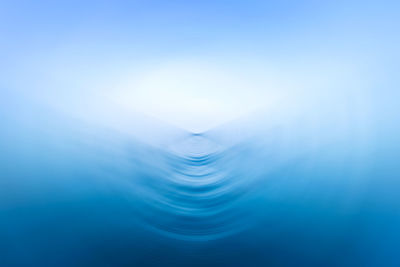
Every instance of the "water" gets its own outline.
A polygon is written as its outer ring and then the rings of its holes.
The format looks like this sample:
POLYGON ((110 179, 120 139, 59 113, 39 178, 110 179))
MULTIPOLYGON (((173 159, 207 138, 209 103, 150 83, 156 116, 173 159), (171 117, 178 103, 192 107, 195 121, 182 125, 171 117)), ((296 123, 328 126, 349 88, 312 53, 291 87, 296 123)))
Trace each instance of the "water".
POLYGON ((398 266, 399 220, 395 157, 388 157, 388 150, 383 146, 373 154, 366 153, 365 141, 354 131, 340 131, 336 134, 324 130, 322 122, 317 130, 305 121, 270 126, 264 121, 263 127, 259 127, 260 119, 256 119, 254 124, 235 123, 200 134, 195 134, 181 130, 162 131, 150 141, 147 135, 141 139, 128 134, 55 115, 45 115, 46 121, 29 125, 16 121, 3 133, 0 219, 0 253, 3 266, 283 266, 398 266))

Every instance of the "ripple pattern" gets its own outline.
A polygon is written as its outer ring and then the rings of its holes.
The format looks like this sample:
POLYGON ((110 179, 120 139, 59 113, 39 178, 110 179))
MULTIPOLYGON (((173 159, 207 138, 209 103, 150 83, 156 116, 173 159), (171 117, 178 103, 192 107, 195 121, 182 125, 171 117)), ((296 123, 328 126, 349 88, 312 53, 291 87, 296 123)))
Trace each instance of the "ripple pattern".
POLYGON ((244 224, 242 222, 245 217, 245 210, 240 208, 240 204, 246 192, 245 179, 239 179, 232 168, 231 153, 203 135, 193 134, 169 147, 164 154, 164 166, 158 170, 157 174, 147 178, 143 199, 144 203, 142 218, 145 226, 157 232, 174 238, 190 240, 210 240, 225 236, 241 230, 244 224))

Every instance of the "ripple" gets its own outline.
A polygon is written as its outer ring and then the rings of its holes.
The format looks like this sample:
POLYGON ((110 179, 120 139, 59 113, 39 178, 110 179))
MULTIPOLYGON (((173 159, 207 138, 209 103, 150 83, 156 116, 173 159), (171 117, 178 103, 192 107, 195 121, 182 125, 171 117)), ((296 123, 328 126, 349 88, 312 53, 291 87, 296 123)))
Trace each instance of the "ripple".
POLYGON ((231 161, 231 152, 215 143, 204 135, 193 134, 169 147, 164 151, 163 164, 157 170, 153 170, 157 175, 150 175, 144 189, 143 204, 141 218, 144 226, 158 233, 175 238, 189 240, 209 240, 219 238, 240 231, 244 227, 245 210, 240 208, 240 203, 246 192, 245 180, 240 179, 234 168, 228 167, 227 161, 231 161))

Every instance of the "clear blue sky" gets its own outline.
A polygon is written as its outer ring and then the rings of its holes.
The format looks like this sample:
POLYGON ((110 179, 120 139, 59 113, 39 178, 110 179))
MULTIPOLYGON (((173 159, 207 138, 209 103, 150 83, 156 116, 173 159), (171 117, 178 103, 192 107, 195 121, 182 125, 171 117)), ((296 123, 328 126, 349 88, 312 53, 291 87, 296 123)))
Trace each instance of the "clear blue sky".
MULTIPOLYGON (((128 88, 129 95, 115 98, 138 99, 137 91, 144 90, 150 95, 139 101, 146 107, 151 107, 148 98, 166 95, 148 87, 168 84, 166 88, 192 88, 183 94, 181 89, 170 94, 175 100, 172 107, 163 103, 156 103, 154 108, 138 108, 146 113, 184 127, 193 128, 188 122, 189 118, 176 116, 191 105, 193 112, 187 111, 191 118, 199 115, 192 108, 207 109, 216 116, 212 120, 209 115, 197 119, 202 122, 201 129, 214 126, 221 122, 251 111, 247 108, 260 99, 272 98, 270 94, 272 83, 275 91, 285 91, 284 82, 291 81, 310 94, 322 88, 349 82, 346 73, 353 78, 354 86, 363 91, 378 91, 374 84, 385 84, 386 89, 396 84, 395 72, 399 56, 399 1, 206 1, 2 1, 0 5, 0 84, 6 94, 20 92, 24 97, 46 99, 55 105, 70 106, 77 98, 102 98, 104 93, 123 87, 128 88), (249 85, 228 94, 229 81, 215 76, 235 77, 239 71, 244 74, 236 83, 249 85), (190 78, 178 85, 165 80, 168 75, 178 81, 181 71, 187 71, 190 78), (201 78, 209 88, 202 96, 195 85, 201 78), (323 80, 312 88, 308 85, 310 80, 323 80), (217 74, 205 73, 203 69, 215 69, 217 74), (267 81, 260 79, 266 75, 274 78, 267 81), (206 98, 197 103, 191 102, 195 98, 206 98), (158 80, 157 84, 149 84, 148 80, 158 80), (257 85, 250 84, 250 80, 258 80, 257 85), (246 99, 242 107, 236 103, 246 99), (190 103, 185 106, 179 106, 179 102, 190 103), (140 77, 149 77, 143 82, 140 77), (216 83, 220 88, 211 88, 216 83), (232 96, 230 100, 226 99, 227 94, 232 96)), ((132 106, 141 106, 133 101, 132 106)))

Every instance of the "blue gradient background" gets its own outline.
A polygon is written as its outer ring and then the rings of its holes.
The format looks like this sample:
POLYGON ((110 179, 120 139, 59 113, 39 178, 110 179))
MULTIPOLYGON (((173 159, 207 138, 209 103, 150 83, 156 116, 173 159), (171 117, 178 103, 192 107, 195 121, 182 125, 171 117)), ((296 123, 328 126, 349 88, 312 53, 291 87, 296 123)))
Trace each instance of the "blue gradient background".
POLYGON ((400 266, 400 110, 399 106, 400 4, 396 1, 23 1, 0 1, 0 266, 400 266))

